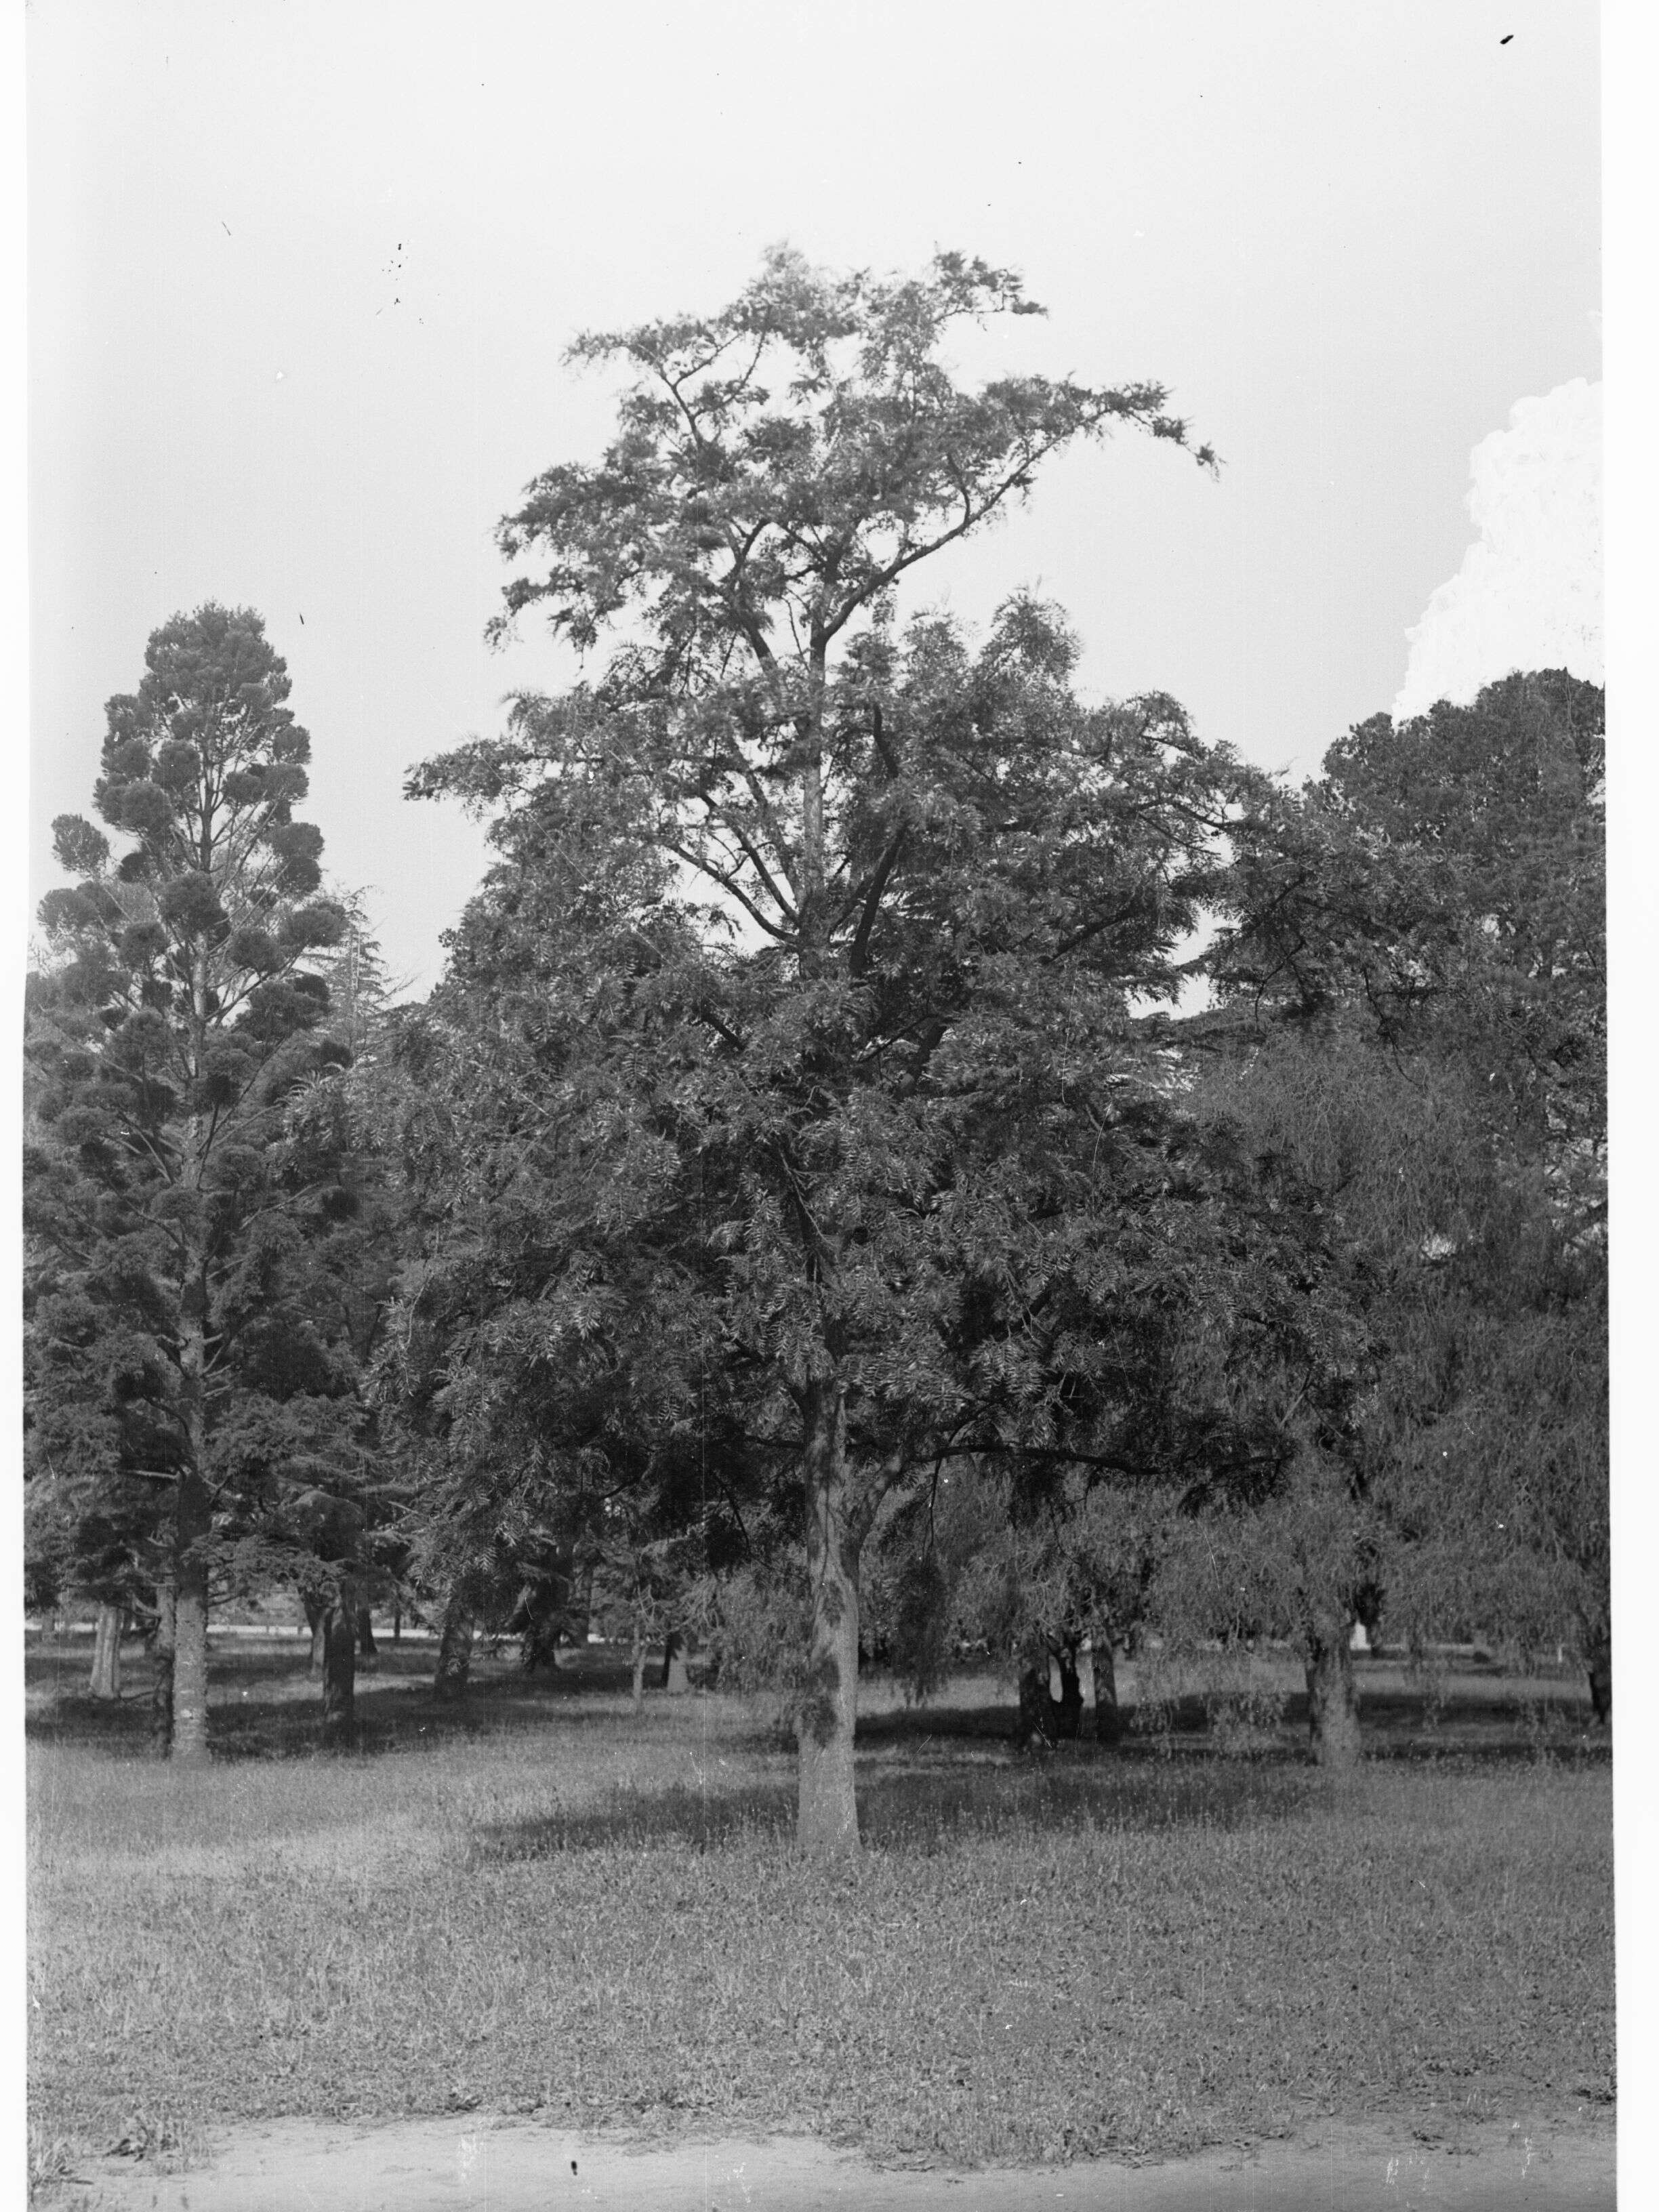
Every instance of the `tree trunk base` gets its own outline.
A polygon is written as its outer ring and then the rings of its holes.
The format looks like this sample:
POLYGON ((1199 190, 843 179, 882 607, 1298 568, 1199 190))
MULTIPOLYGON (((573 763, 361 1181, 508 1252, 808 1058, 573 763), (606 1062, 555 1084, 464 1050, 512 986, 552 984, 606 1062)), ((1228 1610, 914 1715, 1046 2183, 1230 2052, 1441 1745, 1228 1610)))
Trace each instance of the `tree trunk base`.
POLYGON ((208 1593, 205 1571, 195 1567, 180 1575, 175 1603, 170 1762, 179 1767, 202 1767, 209 1764, 208 1718, 208 1593))
POLYGON ((805 1729, 799 1735, 798 1847, 806 1856, 830 1863, 858 1856, 860 1850, 851 1729, 821 1745, 805 1729))
POLYGON ((324 1619, 323 1731, 325 1742, 336 1747, 349 1745, 355 1738, 355 1682, 357 1638, 355 1608, 344 1596, 328 1611, 324 1619))
POLYGON ((463 1601, 453 1596, 445 1607, 434 1686, 438 1696, 458 1698, 465 1694, 468 1683, 473 1634, 473 1619, 463 1601))
POLYGON ((91 1696, 99 1700, 118 1700, 120 1694, 120 1635, 123 1609, 113 1605, 100 1604, 96 1622, 93 1663, 89 1686, 91 1696))
POLYGON ((1600 1725, 1610 1724, 1613 1710, 1613 1680, 1611 1644, 1606 1640, 1594 1644, 1588 1656, 1587 1670, 1589 1692, 1595 1719, 1600 1725))
POLYGON ((1360 1731, 1352 1654, 1346 1630, 1337 1630, 1328 1638, 1316 1639, 1306 1670, 1310 1716, 1310 1751, 1314 1764, 1331 1771, 1345 1771, 1356 1765, 1360 1755, 1360 1731))
POLYGON ((839 1384, 815 1384, 802 1395, 807 1567, 813 1608, 809 1670, 795 1726, 799 1749, 797 1841, 803 1854, 823 1862, 845 1861, 860 1851, 854 1759, 859 1641, 859 1545, 848 1525, 843 1404, 839 1384))
POLYGON ((170 1585, 158 1585, 156 1620, 148 1642, 154 1672, 150 1696, 150 1734, 153 1748, 163 1759, 169 1755, 172 1745, 175 1596, 170 1585))
POLYGON ((1092 1654, 1096 1738, 1099 1743, 1114 1747, 1121 1742, 1123 1729, 1115 1679, 1115 1654, 1109 1643, 1097 1644, 1092 1654))

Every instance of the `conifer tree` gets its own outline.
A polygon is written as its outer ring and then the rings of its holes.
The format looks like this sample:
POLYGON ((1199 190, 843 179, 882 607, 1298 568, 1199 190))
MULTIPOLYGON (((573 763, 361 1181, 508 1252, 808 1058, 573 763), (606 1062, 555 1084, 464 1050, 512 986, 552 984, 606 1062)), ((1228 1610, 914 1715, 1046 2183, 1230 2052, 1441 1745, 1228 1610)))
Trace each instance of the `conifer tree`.
POLYGON ((206 1759, 206 1630, 212 1577, 270 1565, 261 1547, 282 1541, 282 1499, 303 1520, 362 1482, 363 1463, 351 1357, 321 1322, 315 1277, 329 1234, 358 1204, 340 1156, 294 1134, 286 1117, 298 1086, 348 1056, 325 1029, 330 993, 316 966, 347 927, 340 903, 319 894, 321 832, 295 815, 306 793, 310 740, 287 706, 289 679, 256 613, 209 604, 154 632, 138 690, 110 700, 94 808, 125 849, 80 816, 54 823, 58 861, 81 880, 41 902, 50 961, 31 991, 28 1046, 39 1133, 26 1156, 31 1476, 93 1522, 124 1516, 153 1585, 161 1649, 160 1734, 178 1762, 206 1759))

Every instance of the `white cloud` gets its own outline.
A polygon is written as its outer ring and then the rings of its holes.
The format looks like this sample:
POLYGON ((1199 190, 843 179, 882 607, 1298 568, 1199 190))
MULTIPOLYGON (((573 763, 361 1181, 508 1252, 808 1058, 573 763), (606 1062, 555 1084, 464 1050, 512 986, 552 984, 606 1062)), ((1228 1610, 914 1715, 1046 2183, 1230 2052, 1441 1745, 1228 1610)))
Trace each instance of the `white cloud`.
POLYGON ((1565 667, 1577 677, 1600 683, 1603 678, 1601 502, 1601 386, 1577 378, 1543 397, 1522 399, 1512 408, 1508 428, 1491 434, 1473 449, 1468 507, 1480 538, 1468 550, 1457 574, 1434 592, 1420 622, 1407 633, 1410 649, 1406 680, 1392 709, 1396 720, 1425 713, 1438 698, 1467 704, 1482 686, 1517 668, 1565 667))

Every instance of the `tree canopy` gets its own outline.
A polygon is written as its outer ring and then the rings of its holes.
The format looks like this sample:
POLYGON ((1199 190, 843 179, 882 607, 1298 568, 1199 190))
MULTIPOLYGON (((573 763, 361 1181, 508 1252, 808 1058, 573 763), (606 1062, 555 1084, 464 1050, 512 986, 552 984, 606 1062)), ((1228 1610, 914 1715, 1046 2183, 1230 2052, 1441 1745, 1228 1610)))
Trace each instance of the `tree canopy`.
MULTIPOLYGON (((1377 1608, 1415 1641, 1480 1634, 1534 1650, 1564 1641, 1580 1650, 1605 1703, 1607 1608, 1603 698, 1596 687, 1544 671, 1488 685, 1475 701, 1399 725, 1373 717, 1331 748, 1322 776, 1241 840, 1234 923, 1214 956, 1233 1049, 1211 1090, 1266 1162, 1290 1163, 1319 1197, 1352 1307, 1371 1347, 1346 1488, 1355 1507, 1320 1567, 1345 1603, 1377 1608)), ((1282 1534, 1257 1522, 1237 1536, 1272 1582, 1288 1557, 1282 1534)))

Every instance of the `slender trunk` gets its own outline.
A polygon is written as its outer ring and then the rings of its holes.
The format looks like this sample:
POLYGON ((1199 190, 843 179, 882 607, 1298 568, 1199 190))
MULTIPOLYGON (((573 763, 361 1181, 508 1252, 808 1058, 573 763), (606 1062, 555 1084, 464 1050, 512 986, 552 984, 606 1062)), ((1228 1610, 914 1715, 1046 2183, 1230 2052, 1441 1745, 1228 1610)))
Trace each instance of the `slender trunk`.
POLYGON ((402 1614, 401 1606, 395 1603, 393 1608, 392 1640, 394 1646, 400 1645, 402 1614))
POLYGON ((1589 1692, 1594 1715, 1597 1723, 1605 1725, 1610 1722, 1613 1710, 1613 1684, 1611 1639, 1609 1632, 1602 1632, 1591 1639, 1587 1656, 1587 1670, 1589 1692))
POLYGON ((579 1616, 582 1620, 584 1640, 592 1640, 598 1626, 593 1613, 593 1589, 596 1569, 590 1564, 586 1570, 582 1583, 579 1616))
POLYGON ((1336 1771, 1348 1770, 1358 1761, 1360 1736, 1350 1638, 1351 1623, 1344 1619, 1311 1633, 1306 1673, 1310 1713, 1310 1754, 1315 1764, 1336 1771))
POLYGON ((803 1395, 807 1565, 812 1607, 808 1670, 796 1726, 799 1751, 798 1844, 808 1856, 825 1861, 856 1854, 860 1847, 854 1776, 859 1607, 859 1547, 848 1528, 843 1401, 840 1382, 811 1383, 803 1395))
POLYGON ((153 1671, 151 1695, 151 1738, 157 1753, 162 1759, 168 1756, 172 1748, 173 1711, 173 1676, 176 1620, 176 1594, 170 1581, 161 1580, 157 1585, 157 1617, 150 1641, 153 1671))
POLYGON ((335 1602, 328 1609, 324 1619, 324 1659, 322 1681, 323 1732, 325 1743, 349 1743, 355 1726, 355 1681, 357 1644, 356 1608, 349 1583, 343 1584, 335 1602))
POLYGON ((118 1699, 120 1692, 120 1634, 123 1615, 120 1607, 100 1603, 97 1613, 90 1689, 93 1697, 100 1699, 118 1699))
MULTIPOLYGON (((207 1542, 211 1532, 211 1499, 207 1480, 209 1429, 207 1402, 208 1340, 210 1291, 206 1253, 198 1224, 187 1227, 179 1300, 179 1370, 186 1453, 177 1486, 173 1530, 175 1600, 170 1759, 180 1767, 204 1766, 209 1759, 207 1683, 209 1589, 207 1542)), ((206 951, 199 944, 191 960, 191 1043, 187 1062, 192 1081, 201 1073, 209 1012, 206 951)), ((199 1115, 192 1114, 189 1125, 183 1183, 199 1193, 211 1133, 199 1115)))
POLYGON ((826 870, 824 848, 823 734, 827 656, 827 642, 817 634, 815 624, 808 651, 810 694, 806 712, 796 720, 801 747, 799 884, 797 891, 802 975, 813 977, 822 971, 824 941, 823 917, 821 911, 826 870))
POLYGON ((1095 1731, 1097 1742, 1115 1747, 1121 1741, 1122 1725, 1115 1680, 1115 1651, 1109 1638, 1103 1638, 1093 1647, 1092 1660, 1095 1710, 1095 1731))
POLYGON ((206 1486, 194 1466, 182 1471, 179 1484, 177 1534, 179 1556, 176 1566, 171 1759, 177 1766, 197 1767, 208 1764, 208 1655, 209 1576, 204 1546, 210 1531, 210 1504, 206 1486))
POLYGON ((633 1709, 636 1715, 643 1711, 647 1650, 641 1620, 636 1613, 634 1619, 631 1650, 631 1694, 633 1709))
POLYGON ((1049 1663, 1049 1692, 1054 1734, 1057 1741, 1076 1741, 1081 1736, 1083 1703, 1081 1683, 1069 1650, 1051 1654, 1049 1663))
POLYGON ((307 1598, 303 1601, 310 1638, 308 1675, 311 1680, 320 1681, 324 1673, 326 1621, 329 1609, 321 1601, 307 1598))
POLYGON ((465 1601, 459 1594, 451 1594, 444 1612, 434 1680, 434 1689, 440 1696, 458 1697, 464 1695, 467 1687, 473 1634, 473 1618, 465 1601))
POLYGON ((358 1652, 365 1671, 373 1671, 378 1667, 379 1650, 373 1632, 371 1610, 368 1606, 359 1606, 356 1610, 356 1630, 358 1652))

